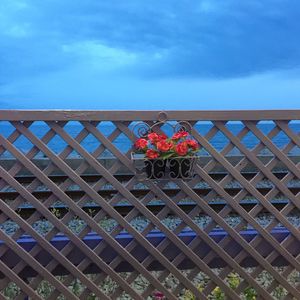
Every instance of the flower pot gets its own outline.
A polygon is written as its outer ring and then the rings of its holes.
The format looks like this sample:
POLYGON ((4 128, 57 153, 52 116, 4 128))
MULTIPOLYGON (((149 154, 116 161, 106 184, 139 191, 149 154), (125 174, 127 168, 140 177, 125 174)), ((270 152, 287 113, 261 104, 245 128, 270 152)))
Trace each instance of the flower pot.
POLYGON ((191 176, 191 174, 192 162, 190 158, 175 158, 173 159, 169 159, 169 168, 170 172, 169 174, 171 178, 187 178, 191 176))
POLYGON ((165 175, 166 161, 167 160, 157 159, 149 159, 145 160, 146 173, 148 178, 153 179, 161 178, 165 175))

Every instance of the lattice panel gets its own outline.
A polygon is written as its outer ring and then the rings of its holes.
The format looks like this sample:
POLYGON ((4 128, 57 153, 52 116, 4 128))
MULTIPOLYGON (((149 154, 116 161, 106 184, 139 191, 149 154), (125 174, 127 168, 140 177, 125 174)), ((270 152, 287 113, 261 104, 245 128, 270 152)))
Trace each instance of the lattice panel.
MULTIPOLYGON (((56 299, 61 296, 67 299, 159 299, 237 299, 300 299, 299 284, 300 225, 299 202, 300 174, 299 164, 300 152, 300 117, 283 112, 282 119, 277 113, 253 117, 239 112, 208 119, 211 114, 197 114, 193 112, 152 113, 148 112, 101 113, 91 112, 56 112, 43 114, 39 112, 23 112, 18 115, 1 112, 0 121, 0 292, 0 299, 56 299), (137 135, 133 129, 139 120, 151 125, 161 120, 173 122, 187 121, 191 126, 191 133, 201 146, 194 177, 186 179, 139 180, 130 154, 137 135)), ((157 125, 154 130, 167 133, 163 125, 157 125)))

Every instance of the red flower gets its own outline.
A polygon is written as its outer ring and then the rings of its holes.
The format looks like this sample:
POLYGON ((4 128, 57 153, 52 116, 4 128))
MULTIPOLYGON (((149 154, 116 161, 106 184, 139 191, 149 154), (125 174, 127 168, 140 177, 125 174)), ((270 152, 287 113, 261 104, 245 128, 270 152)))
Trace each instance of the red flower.
POLYGON ((158 134, 154 132, 153 132, 149 134, 148 133, 148 138, 152 144, 158 142, 160 139, 158 134))
POLYGON ((175 149, 178 155, 183 156, 187 154, 188 152, 188 146, 186 142, 183 142, 179 143, 177 146, 176 144, 176 149, 175 149))
POLYGON ((189 139, 187 140, 186 141, 186 142, 190 148, 191 147, 194 151, 195 150, 199 149, 199 144, 194 140, 189 139))
POLYGON ((143 149, 147 147, 148 141, 145 139, 142 138, 138 139, 135 143, 135 148, 138 149, 143 149))
POLYGON ((146 156, 150 159, 154 159, 158 157, 159 155, 159 153, 157 151, 150 149, 149 148, 146 152, 146 156))
POLYGON ((159 137, 160 140, 166 140, 167 138, 168 137, 164 134, 160 134, 159 137))
POLYGON ((185 131, 180 131, 176 132, 172 137, 172 140, 177 140, 181 138, 186 137, 190 134, 189 133, 185 131))
POLYGON ((162 140, 158 142, 157 143, 156 145, 158 150, 163 152, 167 152, 168 151, 172 148, 173 144, 170 142, 164 141, 166 140, 162 140))
POLYGON ((168 137, 164 134, 158 134, 154 132, 153 133, 149 133, 148 136, 148 138, 152 144, 154 144, 162 140, 166 140, 167 138, 168 137))

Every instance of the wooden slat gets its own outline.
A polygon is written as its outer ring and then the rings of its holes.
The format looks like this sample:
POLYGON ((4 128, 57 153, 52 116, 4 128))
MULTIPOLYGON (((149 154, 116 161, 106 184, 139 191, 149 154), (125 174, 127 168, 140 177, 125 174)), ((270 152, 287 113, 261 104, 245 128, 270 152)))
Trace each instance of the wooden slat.
POLYGON ((193 111, 184 110, 180 111, 138 111, 121 111, 117 110, 113 111, 96 111, 82 110, 78 111, 74 110, 0 110, 0 120, 19 121, 27 120, 28 121, 34 121, 38 120, 49 121, 55 120, 56 121, 131 121, 148 120, 157 121, 160 113, 166 114, 169 120, 209 121, 224 120, 238 121, 243 120, 258 120, 300 120, 300 110, 239 110, 193 111))

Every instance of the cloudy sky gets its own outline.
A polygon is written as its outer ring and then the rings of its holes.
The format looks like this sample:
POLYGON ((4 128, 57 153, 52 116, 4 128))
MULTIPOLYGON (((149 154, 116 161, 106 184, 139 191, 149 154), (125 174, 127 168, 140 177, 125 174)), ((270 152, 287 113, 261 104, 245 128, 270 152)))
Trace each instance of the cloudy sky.
POLYGON ((0 108, 39 109, 55 108, 74 109, 265 109, 300 108, 300 0, 294 0, 150 0, 14 0, 0 0, 0 108))

